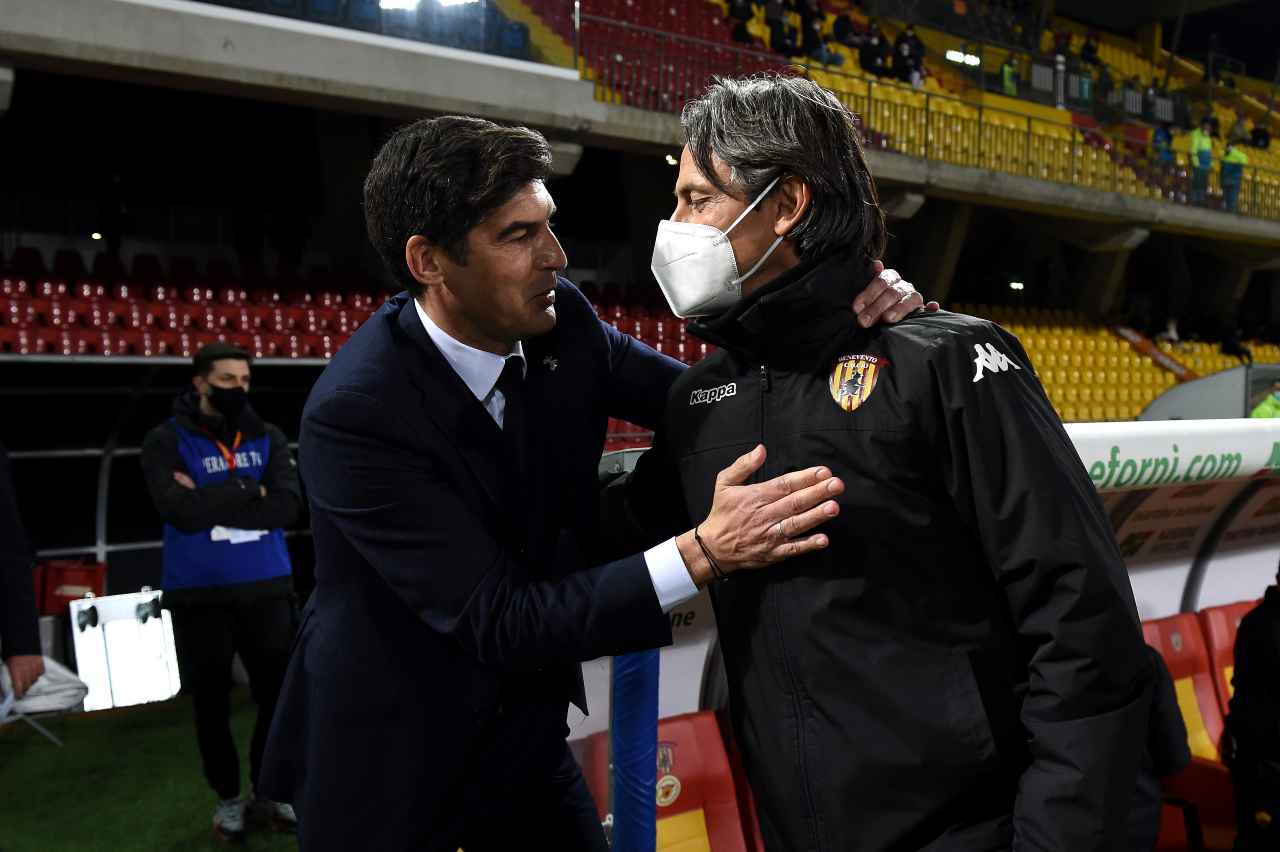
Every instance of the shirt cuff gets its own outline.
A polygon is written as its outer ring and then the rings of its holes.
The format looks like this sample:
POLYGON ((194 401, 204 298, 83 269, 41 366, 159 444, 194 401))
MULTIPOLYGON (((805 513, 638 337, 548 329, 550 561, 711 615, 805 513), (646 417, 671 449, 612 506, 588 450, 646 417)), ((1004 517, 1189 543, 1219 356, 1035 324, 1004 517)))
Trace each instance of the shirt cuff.
POLYGON ((644 557, 657 598, 663 612, 665 613, 696 596, 698 591, 680 554, 675 539, 671 538, 645 552, 644 557))

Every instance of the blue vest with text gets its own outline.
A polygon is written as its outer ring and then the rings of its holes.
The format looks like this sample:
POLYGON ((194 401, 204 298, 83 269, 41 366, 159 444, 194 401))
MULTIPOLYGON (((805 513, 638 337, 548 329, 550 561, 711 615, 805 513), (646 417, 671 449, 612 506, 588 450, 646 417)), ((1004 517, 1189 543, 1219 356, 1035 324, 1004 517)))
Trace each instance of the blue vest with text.
MULTIPOLYGON (((282 529, 269 530, 258 538, 252 532, 218 527, 187 534, 166 523, 164 530, 163 586, 165 590, 221 586, 262 581, 291 574, 291 565, 282 529)), ((226 483, 232 474, 222 452, 212 437, 200 432, 189 431, 171 420, 178 438, 179 451, 189 473, 198 488, 226 483)), ((259 481, 269 461, 270 437, 264 433, 261 437, 242 441, 234 451, 236 476, 259 481)))

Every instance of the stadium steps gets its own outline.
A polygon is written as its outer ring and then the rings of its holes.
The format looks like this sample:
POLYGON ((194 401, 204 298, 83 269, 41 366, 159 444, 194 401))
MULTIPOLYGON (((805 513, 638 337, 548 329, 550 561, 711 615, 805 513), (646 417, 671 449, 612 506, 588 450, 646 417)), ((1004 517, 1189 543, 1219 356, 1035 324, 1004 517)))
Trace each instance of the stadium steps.
POLYGON ((530 50, 533 58, 544 63, 562 67, 572 68, 576 64, 573 46, 556 32, 541 16, 521 0, 494 0, 494 4, 510 20, 521 23, 528 27, 530 36, 530 50))

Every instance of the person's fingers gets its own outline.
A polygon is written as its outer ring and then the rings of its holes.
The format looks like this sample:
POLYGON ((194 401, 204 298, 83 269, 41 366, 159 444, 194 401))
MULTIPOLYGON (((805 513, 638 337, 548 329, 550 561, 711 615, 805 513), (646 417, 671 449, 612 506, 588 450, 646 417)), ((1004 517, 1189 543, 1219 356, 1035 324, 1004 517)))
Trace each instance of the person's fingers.
POLYGON ((925 306, 926 311, 931 312, 935 312, 940 310, 941 308, 940 304, 936 301, 929 301, 925 306))
POLYGON ((872 304, 864 311, 859 314, 859 322, 865 327, 870 327, 883 320, 895 321, 895 316, 902 296, 895 287, 887 286, 872 304))
MULTIPOLYGON (((803 488, 774 503, 767 511, 766 516, 768 520, 773 521, 791 519, 844 492, 844 483, 838 478, 833 477, 803 488)), ((804 529, 790 527, 789 522, 784 525, 786 537, 791 537, 805 531, 804 529)))
POLYGON ((775 562, 791 558, 826 548, 830 542, 826 534, 816 534, 802 539, 793 539, 780 545, 771 552, 770 559, 775 562))
POLYGON ((890 289, 888 282, 884 281, 882 277, 876 277, 855 297, 853 308, 856 315, 860 315, 883 294, 890 289))
POLYGON ((838 503, 833 500, 827 500, 799 514, 790 517, 781 521, 781 530, 786 539, 794 539, 804 535, 837 516, 840 510, 838 503))
POLYGON ((766 453, 764 445, 757 445, 752 451, 739 457, 728 467, 720 471, 716 480, 717 489, 729 486, 741 485, 764 464, 766 453))
MULTIPOLYGON (((794 471, 774 478, 760 485, 764 498, 763 502, 774 503, 807 488, 830 479, 833 475, 828 467, 815 467, 800 471, 794 471)), ((782 506, 770 518, 775 521, 788 514, 782 506)))

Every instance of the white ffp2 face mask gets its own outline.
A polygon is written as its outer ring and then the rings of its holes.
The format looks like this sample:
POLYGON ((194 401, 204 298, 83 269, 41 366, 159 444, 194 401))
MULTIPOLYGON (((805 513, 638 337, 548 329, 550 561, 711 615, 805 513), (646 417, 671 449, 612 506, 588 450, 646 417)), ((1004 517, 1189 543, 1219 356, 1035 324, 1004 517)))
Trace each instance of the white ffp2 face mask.
POLYGON ((659 223, 650 267, 673 312, 680 318, 707 316, 723 312, 741 299, 742 282, 751 277, 769 257, 784 238, 780 235, 757 262, 744 274, 739 276, 736 260, 728 235, 739 222, 759 204, 779 180, 781 175, 773 180, 724 232, 712 226, 663 220, 659 223))

